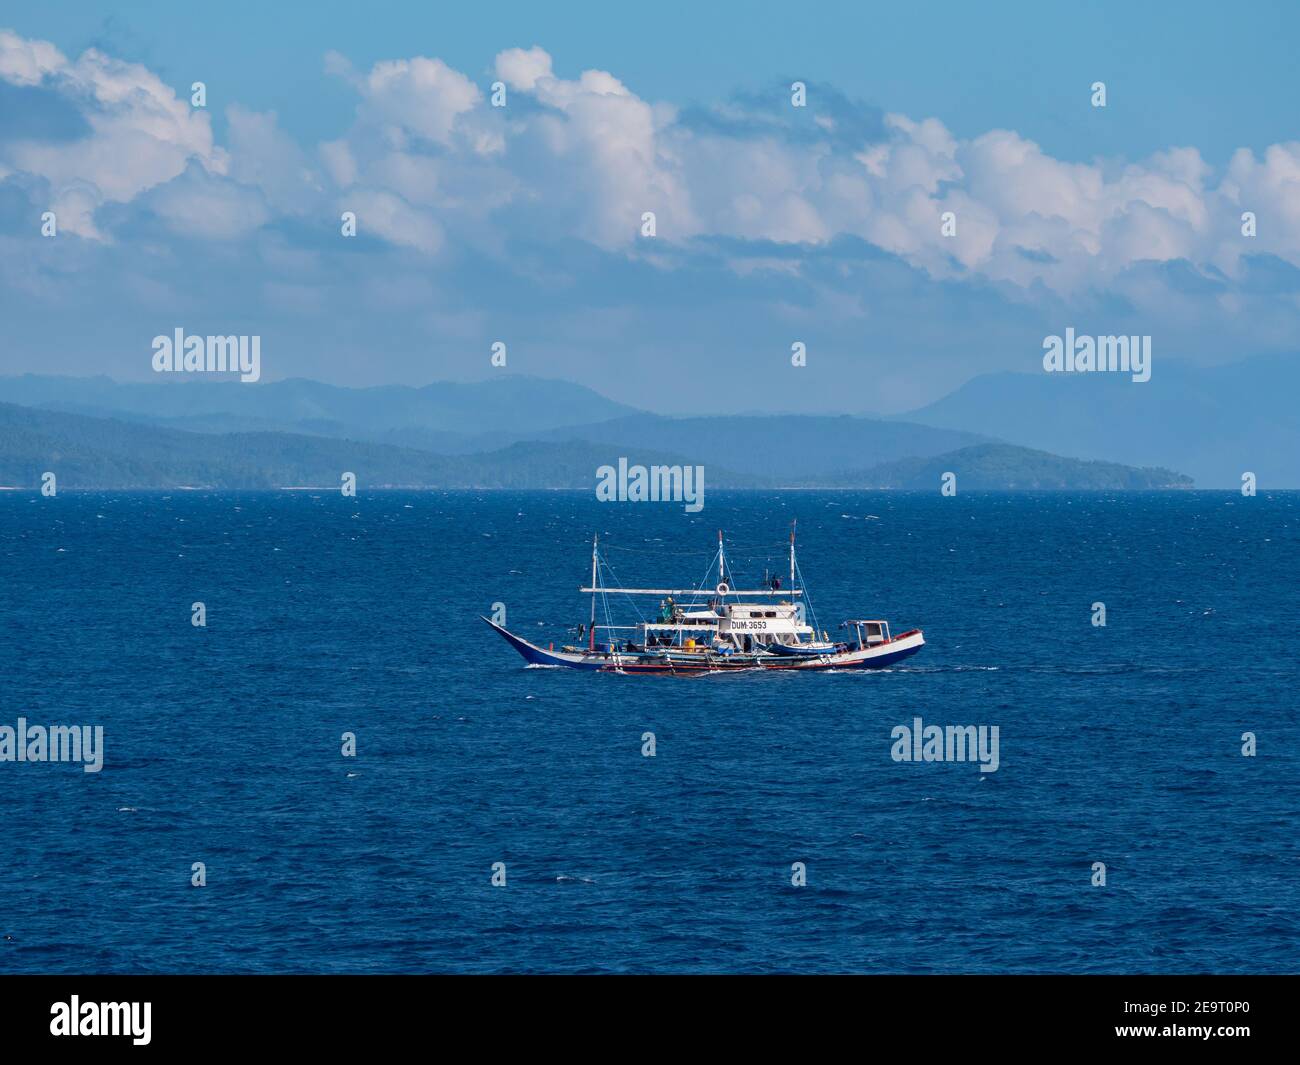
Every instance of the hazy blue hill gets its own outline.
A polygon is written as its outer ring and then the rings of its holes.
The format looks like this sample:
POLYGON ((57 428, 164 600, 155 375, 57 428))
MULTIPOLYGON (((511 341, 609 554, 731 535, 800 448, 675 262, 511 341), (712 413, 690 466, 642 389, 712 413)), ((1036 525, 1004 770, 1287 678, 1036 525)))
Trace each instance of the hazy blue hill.
POLYGON ((559 381, 509 375, 473 385, 437 383, 418 389, 397 386, 351 390, 304 380, 249 384, 232 381, 182 379, 122 385, 107 378, 28 377, 0 378, 0 401, 193 432, 224 434, 273 431, 363 441, 448 455, 490 453, 524 440, 583 441, 609 445, 617 455, 663 453, 696 455, 695 463, 723 467, 760 479, 802 478, 904 457, 933 455, 988 439, 978 434, 902 422, 847 416, 754 415, 675 418, 633 411, 586 388, 559 381))
POLYGON ((927 458, 910 458, 878 465, 865 470, 840 475, 825 483, 837 487, 939 490, 944 472, 955 473, 957 490, 1122 490, 1191 487, 1192 479, 1167 469, 1137 468, 1109 462, 1076 460, 1016 446, 996 443, 978 445, 927 458))
MULTIPOLYGON (((222 434, 241 432, 271 431, 360 440, 450 455, 476 453, 497 450, 518 440, 536 438, 536 432, 468 432, 446 431, 411 425, 394 428, 369 428, 321 418, 297 420, 242 416, 218 413, 164 418, 112 411, 73 410, 73 412, 120 419, 192 432, 222 434)), ((50 405, 47 409, 64 409, 50 405)))
MULTIPOLYGON (((63 488, 172 488, 183 485, 249 489, 307 485, 335 488, 344 472, 354 472, 363 488, 384 486, 594 489, 597 468, 626 456, 631 463, 675 465, 704 464, 707 487, 769 487, 772 480, 711 462, 701 449, 687 455, 648 445, 626 449, 592 441, 527 441, 475 455, 449 456, 369 442, 270 432, 205 434, 0 403, 0 485, 35 488, 46 470, 55 472, 63 488)), ((832 474, 778 482, 833 487, 912 487, 936 490, 943 471, 957 472, 959 488, 1144 488, 1188 484, 1187 479, 1165 470, 1138 470, 1110 463, 1082 462, 1007 445, 982 444, 935 456, 897 460, 856 473, 832 474)))
MULTIPOLYGON (((355 472, 362 487, 389 486, 515 488, 580 488, 594 491, 597 467, 618 462, 607 446, 582 442, 545 442, 518 444, 494 452, 454 457, 379 444, 281 433, 203 434, 0 403, 0 486, 36 488, 44 471, 55 471, 60 488, 173 488, 182 485, 250 489, 311 485, 337 489, 343 472, 355 472)), ((753 477, 742 478, 718 466, 707 467, 706 486, 754 485, 753 477)), ((688 461, 671 453, 646 451, 629 456, 631 462, 681 464, 688 461)))
POLYGON ((909 421, 959 430, 994 432, 1002 440, 1059 454, 1133 464, 1167 466, 1188 472, 1201 487, 1237 487, 1243 471, 1255 472, 1262 487, 1300 487, 1300 415, 1296 412, 1300 390, 1300 356, 1272 356, 1212 368, 1161 362, 1156 352, 1150 381, 1138 384, 1121 374, 993 374, 976 377, 945 398, 904 416, 909 421))
POLYGON ((939 454, 989 439, 977 434, 894 421, 846 416, 722 416, 675 418, 638 414, 590 425, 572 427, 543 434, 550 439, 580 439, 607 442, 627 453, 639 448, 669 448, 700 456, 697 462, 715 461, 737 471, 765 478, 814 480, 836 471, 868 466, 901 458, 939 454))
POLYGON ((421 388, 391 386, 351 389, 303 379, 250 383, 227 379, 159 375, 158 382, 118 383, 106 377, 78 378, 26 375, 0 378, 0 401, 96 416, 109 416, 205 431, 275 430, 370 438, 404 430, 449 434, 480 434, 493 431, 538 432, 557 427, 599 421, 628 414, 634 409, 610 400, 583 386, 554 380, 512 375, 477 383, 437 382, 421 388))

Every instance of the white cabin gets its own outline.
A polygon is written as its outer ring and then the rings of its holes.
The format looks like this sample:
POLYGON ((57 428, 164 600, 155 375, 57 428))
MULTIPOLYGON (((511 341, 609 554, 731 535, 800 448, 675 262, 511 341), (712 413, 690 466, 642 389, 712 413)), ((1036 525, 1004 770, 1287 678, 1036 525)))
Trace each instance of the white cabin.
POLYGON ((798 605, 787 602, 771 604, 741 603, 724 606, 718 628, 717 642, 740 651, 751 651, 773 643, 791 645, 816 636, 814 630, 801 620, 798 605))
POLYGON ((644 623, 644 641, 647 648, 662 646, 685 646, 727 648, 742 652, 750 652, 772 643, 791 645, 816 637, 815 630, 800 620, 798 605, 789 602, 720 604, 716 608, 676 610, 670 620, 644 623))

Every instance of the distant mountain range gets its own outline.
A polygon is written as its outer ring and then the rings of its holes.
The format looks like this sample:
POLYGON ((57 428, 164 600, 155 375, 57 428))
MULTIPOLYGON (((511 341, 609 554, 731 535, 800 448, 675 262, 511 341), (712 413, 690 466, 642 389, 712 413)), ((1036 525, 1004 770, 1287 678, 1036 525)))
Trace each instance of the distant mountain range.
MULTIPOLYGON (((343 472, 355 473, 359 487, 522 488, 594 488, 596 468, 616 460, 607 447, 581 442, 514 444, 496 451, 470 455, 450 456, 381 444, 277 432, 207 434, 0 403, 0 486, 35 488, 44 471, 56 471, 60 488, 151 488, 206 487, 237 489, 311 487, 338 490, 343 472)), ((747 486, 754 482, 715 465, 707 469, 707 484, 714 487, 747 486)), ((635 461, 673 465, 687 461, 672 453, 645 453, 635 461)))
POLYGON ((1243 472, 1255 472, 1260 487, 1300 488, 1300 355, 1256 357, 1224 366, 1206 367, 1155 360, 1150 381, 1135 384, 1127 375, 1110 373, 1072 374, 993 374, 976 377, 938 402, 901 416, 899 420, 952 430, 989 433, 1008 442, 1064 455, 1133 464, 1169 466, 1187 473, 1202 487, 1240 487, 1243 472))
MULTIPOLYGON (((976 377, 943 399, 903 416, 735 415, 677 418, 636 410, 576 383, 509 375, 481 382, 351 389, 302 379, 253 384, 197 378, 121 384, 105 377, 73 378, 34 375, 0 378, 0 402, 200 433, 235 434, 281 433, 369 443, 440 456, 488 456, 524 442, 538 455, 555 453, 541 445, 586 442, 624 455, 664 453, 760 484, 827 484, 893 463, 934 458, 978 445, 1000 443, 1074 459, 1181 472, 1203 487, 1238 487, 1244 472, 1254 472, 1262 487, 1300 487, 1300 420, 1294 410, 1300 390, 1300 356, 1269 356, 1212 368, 1156 360, 1150 382, 1134 383, 1124 374, 999 373, 976 377)), ((1045 472, 1024 455, 1026 466, 1006 483, 1019 483, 1045 472)), ((1070 473, 1091 484, 1099 471, 1070 473)))
POLYGON ((975 433, 851 416, 749 415, 673 418, 650 414, 637 414, 592 424, 550 430, 538 435, 547 440, 580 439, 605 444, 619 453, 640 449, 684 451, 698 457, 695 462, 714 462, 756 478, 793 484, 823 483, 841 471, 857 470, 910 457, 931 457, 990 440, 975 433))
MULTIPOLYGON (((711 484, 803 486, 931 483, 938 459, 960 454, 982 472, 961 482, 969 487, 1057 486, 1077 488, 1197 484, 1203 487, 1239 487, 1243 472, 1254 472, 1262 488, 1300 487, 1300 420, 1294 411, 1300 390, 1300 356, 1269 356, 1216 367, 1155 361, 1150 381, 1138 384, 1122 374, 1001 373, 978 376, 935 403, 902 416, 731 415, 674 418, 630 408, 577 383, 510 375, 479 382, 351 389, 302 379, 254 384, 199 378, 121 384, 110 379, 30 375, 0 378, 0 403, 192 434, 218 434, 261 458, 260 472, 227 458, 209 472, 211 483, 263 484, 335 469, 343 453, 366 456, 382 483, 553 487, 592 482, 591 458, 605 464, 623 456, 705 465, 711 484)), ((40 451, 40 444, 9 418, 0 420, 10 444, 0 455, 12 481, 40 451)), ((172 476, 141 451, 128 463, 135 438, 118 429, 109 434, 121 445, 112 477, 172 476)), ((70 456, 64 437, 91 444, 74 422, 42 424, 46 449, 70 456)), ((88 485, 110 475, 107 452, 97 461, 88 450, 83 455, 88 485)))
MULTIPOLYGON (((702 426, 677 434, 678 452, 657 441, 629 444, 628 426, 610 432, 611 441, 535 439, 473 454, 445 455, 387 444, 284 432, 196 433, 158 425, 0 403, 0 486, 35 488, 45 471, 55 471, 63 488, 156 488, 199 487, 246 489, 307 486, 336 491, 345 472, 355 473, 360 487, 514 488, 594 488, 597 469, 622 457, 643 465, 704 465, 707 487, 937 488, 943 473, 954 472, 961 488, 1144 488, 1184 486, 1189 480, 1167 470, 1138 470, 1113 464, 1082 462, 997 443, 980 443, 937 454, 893 459, 854 471, 822 471, 812 467, 829 453, 823 441, 803 472, 759 473, 741 449, 723 450, 746 468, 737 470, 715 461, 710 448, 727 442, 702 426)), ((809 427, 785 417, 772 419, 771 431, 751 426, 763 418, 719 419, 750 426, 761 450, 785 449, 799 432, 809 438, 845 421, 841 441, 876 443, 875 456, 897 453, 909 441, 924 449, 964 436, 860 419, 808 419, 809 427)), ((850 449, 844 461, 858 460, 872 449, 850 449)), ((649 437, 663 427, 650 425, 649 437)))
POLYGON ((279 431, 381 442, 439 450, 489 450, 545 430, 608 420, 635 412, 587 388, 562 381, 513 375, 482 383, 441 382, 420 388, 391 386, 351 389, 304 379, 292 379, 251 385, 228 379, 185 378, 144 383, 120 383, 106 377, 84 378, 25 375, 0 379, 0 401, 72 413, 115 418, 201 432, 279 431))

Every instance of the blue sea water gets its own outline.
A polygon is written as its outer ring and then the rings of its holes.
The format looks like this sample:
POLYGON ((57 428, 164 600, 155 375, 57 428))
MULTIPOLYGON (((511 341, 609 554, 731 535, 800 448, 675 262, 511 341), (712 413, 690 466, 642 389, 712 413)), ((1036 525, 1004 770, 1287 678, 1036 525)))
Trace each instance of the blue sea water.
POLYGON ((603 504, 577 493, 364 493, 352 500, 333 493, 0 493, 0 723, 103 724, 105 768, 0 762, 0 972, 1296 972, 1300 944, 1300 847, 1297 843, 1300 493, 1031 494, 711 493, 702 514, 660 504, 603 504), (699 582, 723 527, 738 578, 785 569, 785 536, 798 518, 802 565, 821 627, 862 615, 924 629, 928 646, 902 667, 883 672, 639 677, 531 669, 476 617, 504 602, 511 628, 546 643, 586 618, 592 531, 624 585, 699 582), (913 721, 999 726, 1001 767, 892 761, 891 729, 913 721), (807 887, 790 886, 793 862, 806 863, 807 887), (190 625, 193 602, 206 604, 207 628, 190 625), (207 886, 191 887, 192 863, 206 863, 207 886), (355 759, 339 752, 346 731, 358 737, 355 759), (1258 755, 1242 756, 1242 733, 1257 735, 1258 755), (494 862, 506 863, 507 886, 491 886, 494 862), (1106 886, 1091 886, 1093 862, 1106 863, 1106 886), (645 731, 656 734, 657 756, 641 756, 645 731), (1093 602, 1106 604, 1106 627, 1091 624, 1093 602))

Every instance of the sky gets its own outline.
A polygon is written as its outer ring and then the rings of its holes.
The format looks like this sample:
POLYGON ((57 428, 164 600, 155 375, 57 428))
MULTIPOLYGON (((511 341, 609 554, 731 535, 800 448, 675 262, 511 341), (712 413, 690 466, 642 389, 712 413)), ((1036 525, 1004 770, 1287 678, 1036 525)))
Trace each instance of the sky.
POLYGON ((484 379, 506 371, 579 381, 623 402, 675 414, 764 410, 893 414, 922 406, 982 372, 1040 370, 1043 337, 1064 332, 1152 335, 1153 358, 1213 363, 1294 350, 1300 315, 1300 80, 1293 54, 1300 4, 1214 5, 1046 4, 343 4, 5 3, 0 18, 0 371, 151 377, 152 337, 174 332, 260 335, 263 379, 303 376, 352 386, 484 379), (506 369, 490 364, 494 343, 506 345, 506 369), (356 215, 356 236, 342 235, 342 213, 356 215), (192 104, 193 82, 205 83, 205 107, 192 104), (807 365, 791 365, 793 344, 804 344, 807 365), (44 213, 54 212, 56 235, 41 235, 44 213), (1096 81, 1105 82, 1106 107, 1094 107, 1096 81), (793 82, 805 85, 805 106, 794 106, 793 82))

